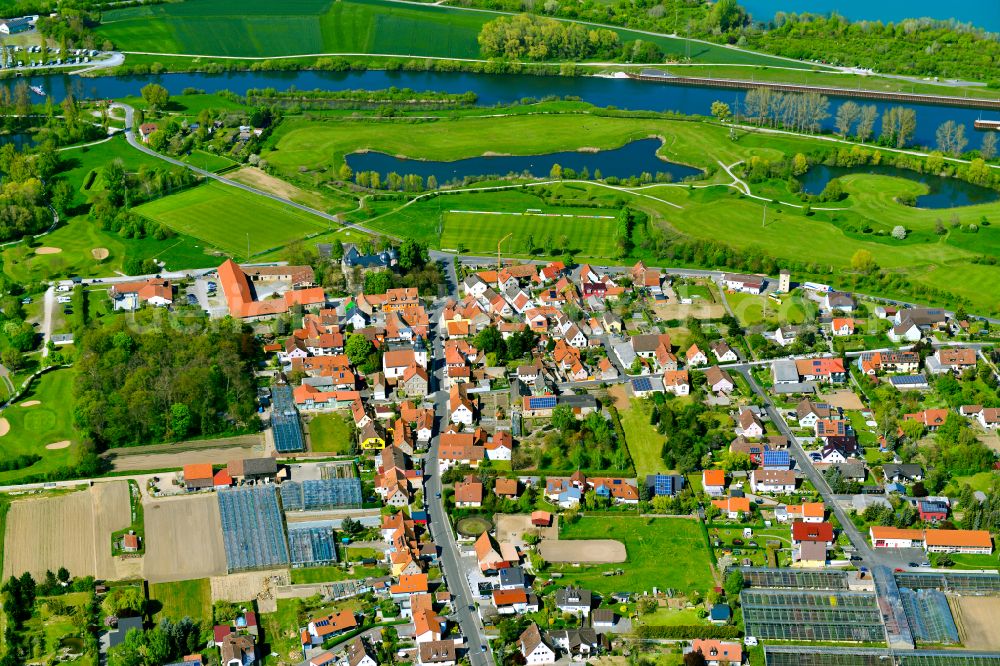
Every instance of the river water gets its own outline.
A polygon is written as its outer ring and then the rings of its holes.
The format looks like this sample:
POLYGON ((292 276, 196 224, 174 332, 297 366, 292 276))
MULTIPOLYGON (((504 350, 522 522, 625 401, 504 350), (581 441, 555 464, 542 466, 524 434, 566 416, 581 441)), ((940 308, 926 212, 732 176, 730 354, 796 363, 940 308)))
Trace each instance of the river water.
MULTIPOLYGON (((241 95, 251 88, 273 88, 283 91, 293 86, 301 90, 383 89, 393 86, 421 91, 438 91, 454 93, 475 92, 481 105, 512 103, 523 98, 540 98, 548 95, 577 97, 600 107, 612 106, 631 110, 676 111, 686 114, 708 115, 712 101, 721 100, 733 105, 745 97, 742 91, 598 77, 556 77, 430 72, 388 72, 381 69, 361 72, 237 72, 217 74, 195 73, 176 73, 144 76, 83 78, 64 75, 29 77, 30 84, 41 86, 60 101, 71 88, 79 98, 117 98, 131 95, 138 96, 141 87, 150 82, 162 83, 172 94, 179 94, 184 88, 192 87, 214 92, 227 89, 241 95)), ((1000 112, 965 108, 918 104, 906 104, 917 112, 917 128, 913 142, 917 146, 933 146, 935 130, 943 122, 950 119, 966 125, 970 149, 980 146, 981 134, 973 130, 973 121, 980 117, 1000 120, 1000 112)), ((831 97, 831 115, 843 98, 831 97)), ((893 103, 874 102, 881 113, 893 103)), ((15 85, 16 78, 1 82, 9 87, 15 85)), ((586 134, 581 134, 581 145, 587 145, 586 134)), ((824 124, 832 129, 832 117, 824 124)))
POLYGON ((903 19, 928 17, 941 20, 953 18, 964 23, 969 23, 991 32, 1000 32, 1000 3, 995 0, 961 0, 945 3, 938 0, 882 0, 875 2, 868 0, 740 0, 739 4, 746 8, 755 21, 770 21, 778 11, 800 13, 807 12, 821 14, 836 12, 851 20, 878 20, 884 22, 898 22, 903 19))

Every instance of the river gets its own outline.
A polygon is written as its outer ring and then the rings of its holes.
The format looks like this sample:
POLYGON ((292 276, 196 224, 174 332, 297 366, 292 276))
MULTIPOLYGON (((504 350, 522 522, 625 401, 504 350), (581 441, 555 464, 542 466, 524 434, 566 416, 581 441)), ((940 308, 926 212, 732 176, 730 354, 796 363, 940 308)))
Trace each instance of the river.
POLYGON ((953 18, 964 23, 969 23, 991 32, 1000 32, 1000 3, 995 0, 960 0, 956 2, 944 3, 937 0, 882 0, 878 2, 865 0, 740 0, 739 4, 746 8, 754 20, 766 22, 772 20, 776 12, 826 14, 836 12, 851 20, 878 20, 884 22, 897 22, 903 19, 928 17, 941 20, 953 18))
MULTIPOLYGON (((139 95, 140 88, 151 81, 162 84, 174 95, 189 87, 215 92, 227 89, 240 95, 252 88, 272 88, 283 90, 293 86, 302 90, 384 89, 392 86, 454 93, 475 92, 482 106, 515 102, 523 98, 539 98, 547 96, 574 96, 600 107, 614 106, 622 109, 664 111, 708 115, 712 101, 720 100, 733 104, 744 99, 742 91, 598 77, 545 77, 541 76, 371 70, 362 72, 333 72, 311 71, 283 72, 179 73, 141 76, 81 78, 64 75, 38 76, 26 79, 33 85, 41 86, 59 101, 70 87, 76 96, 87 98, 116 98, 139 95)), ((965 108, 919 104, 906 104, 917 111, 917 127, 913 143, 920 146, 934 146, 936 128, 949 118, 966 126, 970 149, 979 147, 982 134, 973 129, 973 121, 980 117, 1000 120, 1000 112, 965 108)), ((895 104, 887 102, 873 102, 881 112, 895 104)), ((843 98, 831 97, 831 116, 843 98)), ((15 86, 16 78, 3 81, 6 86, 15 86)), ((825 122, 826 129, 832 129, 832 117, 825 122)))

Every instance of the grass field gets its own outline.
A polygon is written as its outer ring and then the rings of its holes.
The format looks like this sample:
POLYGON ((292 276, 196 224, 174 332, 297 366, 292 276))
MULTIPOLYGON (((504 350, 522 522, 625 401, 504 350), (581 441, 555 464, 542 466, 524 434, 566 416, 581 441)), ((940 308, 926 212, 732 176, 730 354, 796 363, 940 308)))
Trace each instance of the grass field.
POLYGON ((321 232, 329 227, 325 221, 308 213, 291 208, 282 203, 212 181, 148 203, 134 209, 138 213, 154 220, 180 233, 190 235, 233 256, 246 257, 248 238, 251 254, 256 254, 285 244, 308 235, 321 232))
POLYGON ((154 618, 156 622, 166 618, 176 621, 186 617, 202 622, 204 627, 211 623, 212 618, 211 613, 212 609, 211 590, 209 579, 205 578, 191 580, 162 583, 155 583, 150 585, 150 597, 154 604, 154 608, 159 603, 159 610, 155 612, 154 618))
POLYGON ((10 431, 0 439, 0 459, 7 460, 21 455, 34 454, 41 456, 40 461, 25 469, 0 472, 0 483, 7 484, 15 483, 22 477, 46 473, 75 464, 79 454, 79 436, 72 424, 73 402, 73 369, 63 369, 50 372, 35 380, 29 390, 16 405, 6 408, 0 415, 10 423, 10 431), (47 445, 58 443, 68 440, 72 443, 66 448, 46 449, 47 445), (25 402, 38 400, 40 404, 26 407, 20 405, 25 402))
POLYGON ((88 201, 90 192, 100 190, 104 187, 99 174, 102 167, 110 161, 121 159, 126 172, 136 172, 141 167, 162 167, 166 165, 163 161, 134 149, 128 145, 123 135, 118 135, 110 140, 90 146, 67 149, 59 152, 60 164, 59 175, 73 184, 77 191, 73 204, 78 204, 88 201))
POLYGON ((190 236, 179 234, 163 240, 156 240, 149 237, 141 239, 124 239, 116 233, 104 231, 85 215, 68 218, 65 224, 34 244, 60 248, 62 253, 39 255, 32 248, 22 244, 6 248, 2 250, 3 269, 13 280, 23 283, 72 276, 91 277, 106 276, 122 268, 124 261, 133 258, 154 258, 164 262, 168 270, 215 266, 222 262, 218 257, 206 252, 205 244, 190 236), (108 259, 96 261, 91 251, 97 248, 109 249, 108 259))
MULTIPOLYGON (((465 11, 451 7, 405 5, 379 0, 302 0, 289 6, 261 0, 190 0, 183 3, 121 9, 105 12, 98 32, 101 37, 112 40, 118 49, 191 55, 237 56, 282 56, 325 53, 384 54, 468 58, 479 58, 477 36, 483 24, 500 14, 486 11, 465 11)), ((681 39, 649 35, 624 29, 615 29, 623 42, 638 39, 656 42, 667 54, 688 55, 695 62, 774 65, 809 69, 812 65, 681 39)))
POLYGON ((650 423, 651 405, 648 400, 632 398, 629 409, 620 411, 620 416, 629 452, 635 468, 637 477, 643 481, 647 475, 666 471, 661 455, 664 439, 650 423))
POLYGON ((356 565, 352 567, 353 573, 336 566, 291 568, 291 578, 293 584, 304 584, 328 582, 385 575, 388 571, 382 567, 356 565))
POLYGON ((510 240, 515 252, 524 252, 516 245, 526 242, 530 237, 538 248, 550 246, 589 256, 612 256, 615 251, 614 231, 616 224, 616 219, 593 219, 597 215, 607 215, 607 211, 597 210, 574 214, 567 210, 563 213, 533 214, 494 214, 483 212, 444 212, 444 225, 441 241, 441 248, 458 249, 473 254, 494 253, 500 240, 509 234, 513 234, 510 240))
POLYGON ((654 586, 660 589, 673 588, 682 592, 698 590, 705 594, 714 583, 707 547, 697 521, 683 518, 643 518, 636 516, 616 516, 612 519, 596 516, 585 516, 573 525, 561 523, 560 539, 615 539, 624 543, 629 556, 625 565, 606 565, 586 567, 564 567, 560 584, 567 585, 574 584, 605 594, 623 590, 651 592, 654 586), (602 571, 622 568, 625 573, 620 576, 603 576, 602 571))
POLYGON ((310 450, 314 452, 326 452, 340 454, 346 454, 350 452, 352 441, 352 423, 341 413, 320 414, 310 420, 308 425, 310 438, 310 450))

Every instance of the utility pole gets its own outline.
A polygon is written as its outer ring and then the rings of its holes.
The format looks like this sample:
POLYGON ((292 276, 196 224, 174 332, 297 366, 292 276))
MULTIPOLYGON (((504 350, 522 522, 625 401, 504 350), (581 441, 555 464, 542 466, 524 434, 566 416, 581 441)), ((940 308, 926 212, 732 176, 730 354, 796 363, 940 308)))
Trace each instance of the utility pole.
POLYGON ((766 224, 766 217, 767 205, 765 202, 763 210, 762 224, 762 228, 764 228, 766 224))

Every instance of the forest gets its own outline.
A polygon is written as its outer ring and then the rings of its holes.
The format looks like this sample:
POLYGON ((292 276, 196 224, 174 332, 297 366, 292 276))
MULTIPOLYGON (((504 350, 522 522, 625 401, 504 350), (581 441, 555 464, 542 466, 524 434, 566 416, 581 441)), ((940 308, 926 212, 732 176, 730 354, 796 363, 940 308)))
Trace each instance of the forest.
POLYGON ((130 330, 124 319, 107 326, 93 326, 79 337, 74 419, 76 425, 99 446, 116 447, 252 431, 260 427, 255 411, 255 389, 251 364, 257 351, 252 334, 244 330, 241 323, 229 319, 218 322, 186 322, 187 331, 154 327, 144 331, 130 330))

